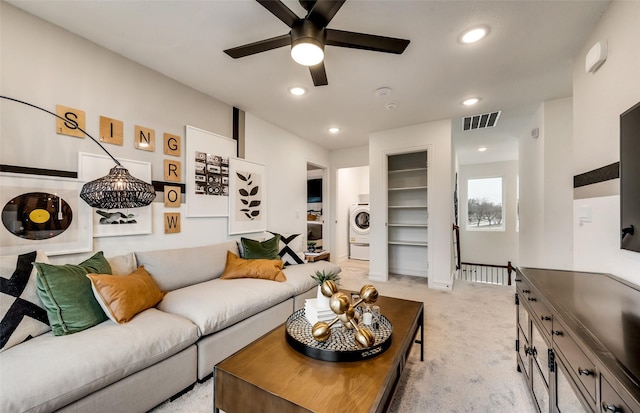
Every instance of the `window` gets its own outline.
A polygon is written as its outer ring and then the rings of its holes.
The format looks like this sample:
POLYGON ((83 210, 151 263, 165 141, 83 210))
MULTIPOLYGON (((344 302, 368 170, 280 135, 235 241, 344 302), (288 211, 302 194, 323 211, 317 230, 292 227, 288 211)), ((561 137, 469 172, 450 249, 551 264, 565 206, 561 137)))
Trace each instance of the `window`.
POLYGON ((468 179, 467 184, 467 230, 475 230, 504 231, 503 190, 503 181, 502 177, 491 178, 468 179))

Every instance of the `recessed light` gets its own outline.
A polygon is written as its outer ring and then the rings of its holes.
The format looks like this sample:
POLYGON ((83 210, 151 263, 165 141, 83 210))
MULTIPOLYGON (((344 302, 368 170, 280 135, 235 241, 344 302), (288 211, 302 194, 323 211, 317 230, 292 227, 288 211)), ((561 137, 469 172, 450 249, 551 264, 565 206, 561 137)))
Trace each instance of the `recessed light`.
POLYGON ((480 147, 479 146, 477 150, 480 152, 483 152, 487 150, 487 147, 483 146, 480 147))
POLYGON ((382 87, 377 89, 376 89, 374 93, 377 97, 387 96, 391 94, 392 93, 392 89, 388 87, 382 87))
POLYGON ((460 35, 459 40, 461 43, 466 44, 474 43, 480 40, 486 36, 489 32, 488 26, 479 26, 467 30, 460 35))
POLYGON ((294 95, 299 96, 303 95, 306 93, 306 89, 301 87, 293 87, 289 89, 289 92, 294 95))
POLYGON ((332 127, 328 129, 330 133, 335 134, 339 133, 341 130, 340 128, 336 127, 332 127))
POLYGON ((475 98, 470 98, 463 101, 462 104, 466 106, 470 106, 474 105, 480 101, 480 98, 474 97, 475 98))

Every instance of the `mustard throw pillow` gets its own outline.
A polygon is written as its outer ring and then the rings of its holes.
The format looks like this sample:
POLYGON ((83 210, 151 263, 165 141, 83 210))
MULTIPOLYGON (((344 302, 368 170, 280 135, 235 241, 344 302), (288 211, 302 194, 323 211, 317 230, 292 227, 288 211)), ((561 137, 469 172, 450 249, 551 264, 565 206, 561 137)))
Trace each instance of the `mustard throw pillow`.
POLYGON ((221 277, 223 279, 251 278, 279 281, 280 282, 286 281, 286 276, 282 271, 283 261, 279 259, 243 259, 228 250, 225 269, 221 277))
POLYGON ((92 289, 97 300, 109 318, 115 322, 120 324, 128 322, 137 314, 149 308, 153 307, 161 301, 164 295, 160 290, 155 282, 142 265, 137 270, 128 275, 120 275, 98 274, 91 273, 87 275, 91 282, 92 289))

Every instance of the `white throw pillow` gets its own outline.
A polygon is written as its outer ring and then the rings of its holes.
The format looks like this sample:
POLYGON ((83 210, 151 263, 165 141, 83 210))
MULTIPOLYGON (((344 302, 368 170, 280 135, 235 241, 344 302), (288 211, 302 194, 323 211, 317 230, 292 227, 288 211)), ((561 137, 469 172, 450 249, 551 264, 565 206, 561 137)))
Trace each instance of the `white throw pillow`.
POLYGON ((279 250, 278 254, 286 265, 302 264, 305 263, 304 248, 304 236, 301 234, 280 234, 270 231, 266 231, 274 236, 280 235, 279 250))
POLYGON ((37 271, 32 264, 36 262, 49 263, 48 259, 44 251, 35 251, 25 254, 0 257, 0 275, 2 279, 0 283, 0 352, 51 330, 46 312, 38 296, 36 283, 37 271))

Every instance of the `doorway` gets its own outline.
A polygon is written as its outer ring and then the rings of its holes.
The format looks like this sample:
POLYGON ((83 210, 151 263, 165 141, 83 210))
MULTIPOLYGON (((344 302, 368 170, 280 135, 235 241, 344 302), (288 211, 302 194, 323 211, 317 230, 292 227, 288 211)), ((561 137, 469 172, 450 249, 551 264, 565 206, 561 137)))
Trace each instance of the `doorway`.
POLYGON ((307 163, 307 207, 306 214, 307 230, 306 235, 308 252, 316 252, 329 250, 327 232, 325 226, 325 215, 327 199, 327 195, 326 168, 311 163, 307 163))

